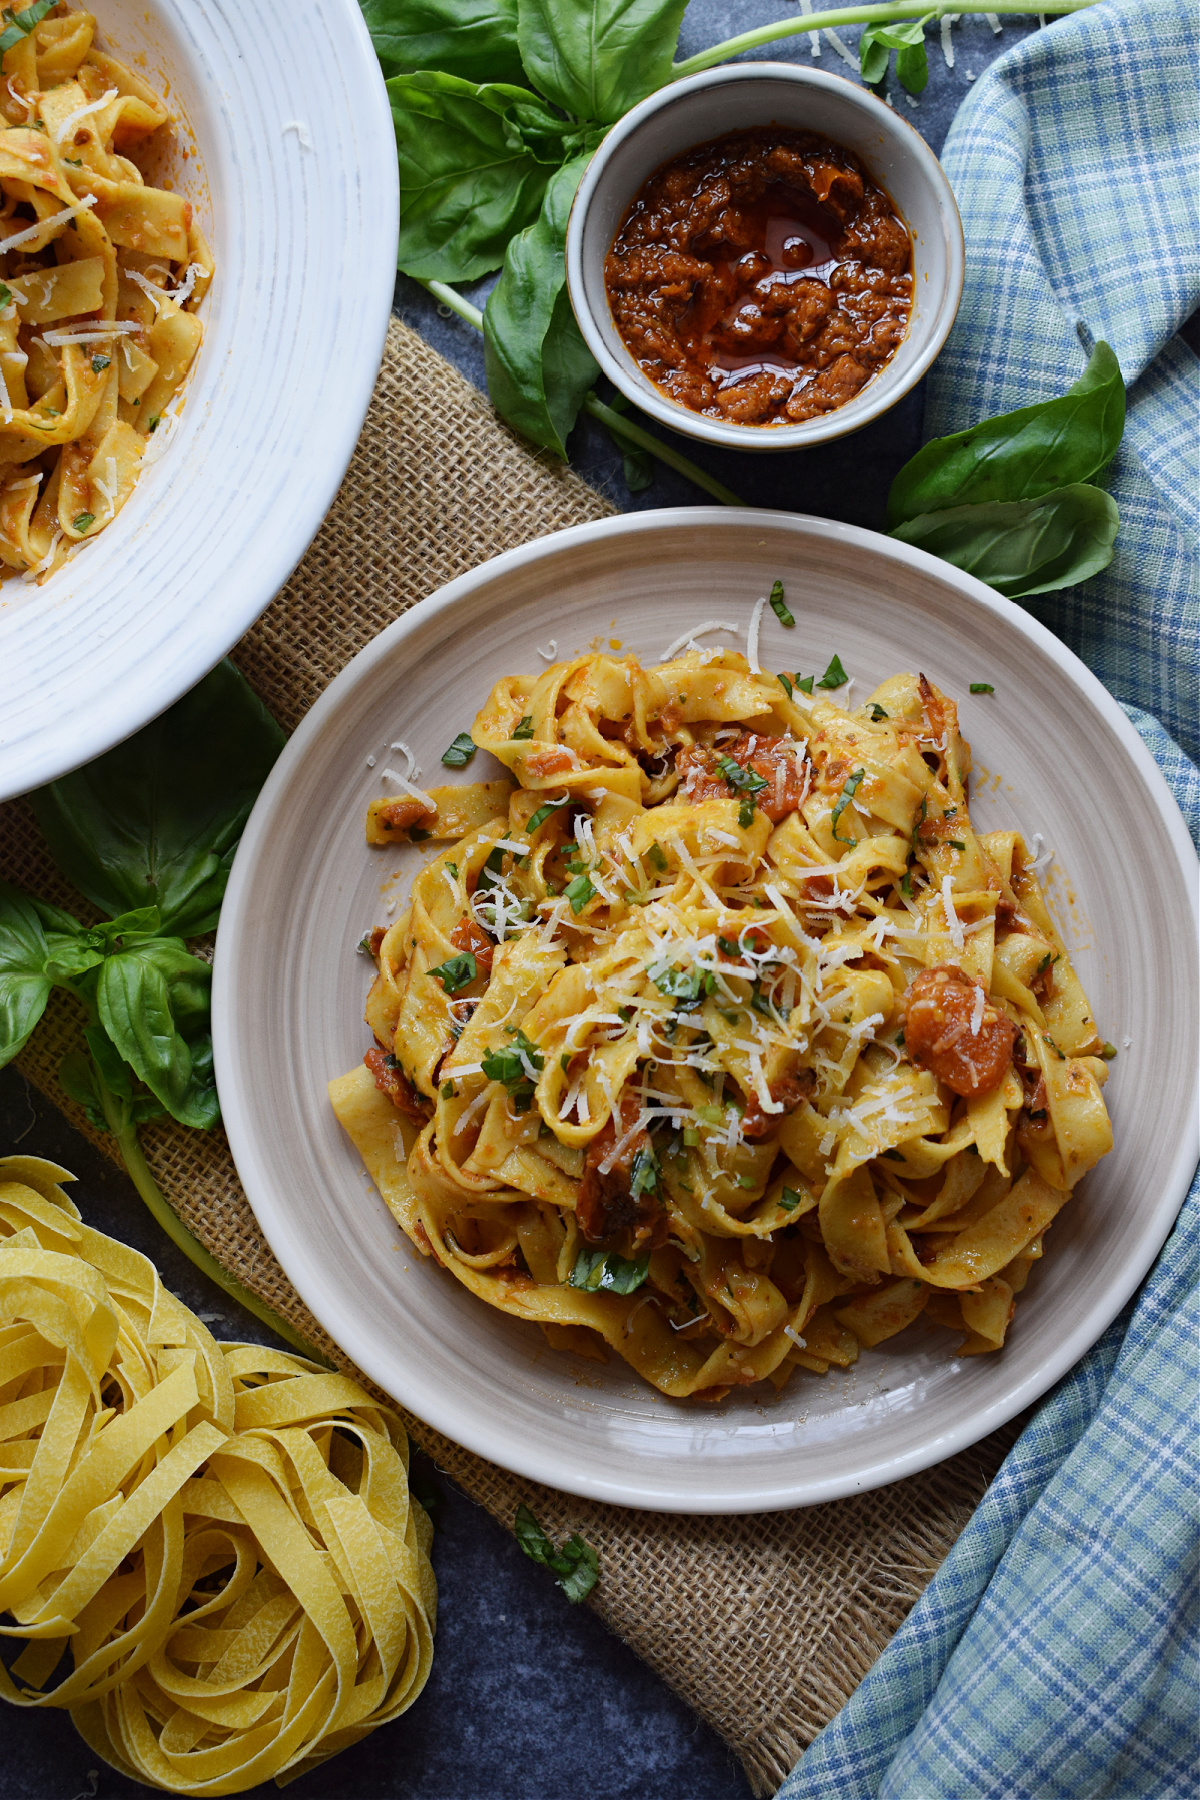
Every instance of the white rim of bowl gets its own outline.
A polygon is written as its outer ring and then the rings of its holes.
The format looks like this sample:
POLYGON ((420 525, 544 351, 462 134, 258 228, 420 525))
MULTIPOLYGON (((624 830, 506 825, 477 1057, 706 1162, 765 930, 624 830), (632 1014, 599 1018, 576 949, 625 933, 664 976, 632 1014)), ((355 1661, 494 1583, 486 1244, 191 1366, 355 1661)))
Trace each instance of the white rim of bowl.
MULTIPOLYGON (((359 1368, 410 1411, 466 1448, 523 1477, 585 1497, 641 1510, 732 1515, 822 1503, 889 1484, 945 1460, 995 1430, 1043 1395, 1092 1346, 1135 1291, 1165 1242, 1190 1185, 1200 1147, 1200 1107, 1195 1112, 1164 1174, 1150 1235, 1098 1308, 1063 1338, 1056 1353, 1034 1374, 956 1429, 927 1438, 909 1453, 807 1486, 801 1480, 753 1489, 731 1503, 723 1497, 709 1503, 682 1488, 664 1491, 619 1478, 576 1484, 548 1455, 530 1452, 443 1388, 428 1389, 418 1368, 399 1384, 374 1342, 360 1330, 355 1310, 331 1304, 324 1293, 322 1250, 297 1233, 288 1195, 276 1190, 268 1162, 260 1155, 251 1112, 243 1103, 239 1072, 235 938, 242 918, 253 912, 256 865, 261 848, 272 837, 275 807, 285 799, 292 768, 318 746, 327 724, 364 674, 480 585, 574 546, 675 524, 692 532, 711 524, 757 531, 767 524, 861 546, 946 581, 948 565, 924 551, 858 527, 799 514, 704 507, 664 509, 612 518, 554 533, 496 557, 443 586, 377 635, 334 679, 302 721, 272 771, 251 814, 233 865, 216 942, 212 1011, 215 1062, 228 1140, 251 1208, 281 1266, 308 1309, 359 1368)), ((1169 836, 1197 912, 1197 859, 1185 822, 1159 767, 1117 702, 1075 654, 1038 621, 971 576, 951 571, 966 598, 998 614, 1066 671, 1112 729, 1135 764, 1169 836)))
MULTIPOLYGON (((289 482, 287 503, 275 505, 253 547, 254 574, 240 605, 211 607, 192 594, 187 615, 156 639, 144 660, 105 666, 108 641, 129 629, 122 619, 111 633, 106 616, 71 623, 72 641, 84 644, 103 677, 88 680, 86 702, 75 710, 67 733, 57 706, 40 726, 12 739, 0 725, 0 801, 32 791, 99 757, 150 722, 191 689, 254 625, 303 558, 335 498, 358 441, 376 384, 394 295, 399 207, 399 178, 388 96, 364 19, 355 0, 323 0, 320 17, 336 48, 336 74, 356 95, 354 155, 345 154, 333 172, 342 185, 344 218, 355 229, 346 253, 355 256, 354 301, 347 327, 363 354, 313 418, 290 413, 271 444, 256 448, 260 459, 285 443, 306 441, 315 447, 289 482), (368 165, 372 184, 369 207, 358 192, 368 165), (136 714, 128 702, 131 687, 139 694, 136 714)), ((229 60, 247 68, 247 49, 238 50, 237 0, 218 0, 213 18, 197 23, 184 0, 170 0, 170 28, 187 40, 213 87, 212 114, 227 114, 231 98, 207 52, 200 26, 223 31, 229 60)), ((206 402, 205 379, 216 385, 228 378, 221 364, 206 362, 204 343, 184 385, 179 437, 159 467, 162 486, 198 479, 195 466, 180 466, 206 402)), ((279 157, 267 167, 276 192, 293 180, 284 153, 315 156, 297 137, 284 137, 288 95, 268 94, 261 123, 263 139, 279 157)), ((42 630, 62 631, 63 573, 41 590, 42 630)), ((136 490, 124 520, 133 532, 145 528, 136 490)), ((127 567, 114 574, 106 557, 96 573, 102 581, 129 582, 127 567)), ((220 164, 218 152, 202 141, 200 148, 212 168, 220 164)), ((73 577, 88 575, 88 563, 82 558, 68 566, 73 577)), ((81 676, 72 673, 69 700, 79 702, 81 676)), ((277 269, 266 272, 268 290, 287 273, 277 269)), ((223 565, 205 581, 221 581, 230 571, 223 565)), ((251 480, 253 468, 236 471, 251 480)))
POLYGON ((569 298, 586 343, 604 373, 627 399, 671 430, 714 446, 764 453, 802 449, 855 433, 891 409, 922 379, 945 344, 960 305, 965 271, 965 243, 961 219, 952 188, 937 157, 912 124, 876 97, 839 76, 789 63, 761 63, 720 66, 668 85, 642 101, 613 126, 592 157, 573 199, 566 239, 566 267, 569 298), (612 353, 587 298, 584 275, 583 234, 587 210, 613 151, 638 132, 646 119, 696 89, 764 78, 787 79, 799 85, 831 91, 888 127, 901 126, 911 135, 911 154, 941 199, 946 228, 947 288, 933 321, 928 343, 902 381, 870 398, 871 383, 849 402, 832 413, 792 426, 737 426, 710 419, 670 400, 655 387, 651 393, 632 380, 633 357, 623 360, 612 353))

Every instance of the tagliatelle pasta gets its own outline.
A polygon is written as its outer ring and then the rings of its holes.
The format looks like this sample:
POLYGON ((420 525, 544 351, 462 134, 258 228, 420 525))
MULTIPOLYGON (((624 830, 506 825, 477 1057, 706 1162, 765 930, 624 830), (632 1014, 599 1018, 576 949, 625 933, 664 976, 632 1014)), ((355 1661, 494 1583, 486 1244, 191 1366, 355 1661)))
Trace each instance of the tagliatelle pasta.
POLYGON ((85 1225, 58 1183, 70 1175, 37 1158, 0 1158, 0 1636, 28 1641, 0 1675, 0 1693, 18 1705, 65 1707, 95 1753, 136 1780, 180 1794, 223 1795, 305 1771, 410 1706, 429 1674, 436 1600, 427 1516, 408 1499, 406 1438, 399 1421, 356 1383, 295 1356, 252 1345, 219 1345, 191 1311, 165 1291, 147 1258, 85 1225))
POLYGON ((968 807, 970 756, 952 700, 920 675, 895 675, 853 711, 753 666, 739 653, 691 647, 657 668, 596 653, 497 684, 470 735, 508 769, 511 782, 424 791, 399 775, 400 796, 371 804, 371 841, 451 837, 414 880, 409 909, 369 943, 379 962, 366 1013, 377 1042, 362 1067, 330 1085, 335 1110, 408 1237, 484 1301, 544 1328, 552 1345, 602 1357, 613 1349, 666 1395, 721 1398, 733 1387, 841 1366, 919 1319, 958 1331, 960 1355, 997 1351, 1045 1235, 1079 1178, 1112 1146, 1097 1026, 1018 832, 976 833, 968 807))
POLYGON ((167 107, 141 77, 97 47, 95 17, 57 4, 28 30, 34 9, 8 21, 0 81, 0 562, 39 580, 56 570, 77 543, 97 535, 115 518, 135 486, 142 464, 164 441, 173 421, 166 409, 181 387, 201 343, 202 327, 194 313, 213 276, 213 260, 186 198, 147 182, 136 160, 171 119, 167 107))

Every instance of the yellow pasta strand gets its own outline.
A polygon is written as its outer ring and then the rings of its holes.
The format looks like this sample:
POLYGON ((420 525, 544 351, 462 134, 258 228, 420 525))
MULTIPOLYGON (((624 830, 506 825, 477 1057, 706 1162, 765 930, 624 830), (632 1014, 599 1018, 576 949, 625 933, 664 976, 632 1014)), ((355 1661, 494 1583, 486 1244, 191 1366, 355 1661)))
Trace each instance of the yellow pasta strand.
POLYGON ((27 1641, 7 1672, 0 1665, 0 1693, 16 1705, 63 1707, 95 1753, 130 1777, 177 1794, 226 1795, 302 1773, 411 1706, 429 1675, 436 1608, 428 1518, 407 1493, 407 1442, 400 1421, 353 1381, 292 1355, 251 1345, 218 1345, 195 1315, 164 1290, 148 1259, 85 1225, 61 1186, 68 1172, 39 1159, 9 1156, 0 1165, 0 1634, 27 1641))

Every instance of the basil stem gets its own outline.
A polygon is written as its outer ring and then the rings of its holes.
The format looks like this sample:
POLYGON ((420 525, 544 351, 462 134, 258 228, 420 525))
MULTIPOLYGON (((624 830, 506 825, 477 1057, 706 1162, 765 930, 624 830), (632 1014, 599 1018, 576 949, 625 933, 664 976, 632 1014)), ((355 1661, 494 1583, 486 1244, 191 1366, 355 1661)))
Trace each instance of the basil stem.
POLYGON ((894 3, 842 7, 823 12, 801 14, 747 31, 673 65, 675 80, 698 73, 752 49, 788 37, 798 37, 822 30, 857 24, 884 24, 905 20, 936 21, 949 14, 961 16, 991 13, 1007 15, 1067 14, 1098 4, 1100 0, 1051 0, 1051 4, 1036 8, 1021 0, 990 0, 987 5, 967 0, 898 0, 894 3))
MULTIPOLYGON (((725 505, 741 507, 745 502, 671 446, 664 443, 589 392, 584 398, 583 409, 613 432, 670 466, 725 505)), ((433 296, 482 333, 484 328, 484 313, 446 283, 431 279, 419 281, 433 296)))

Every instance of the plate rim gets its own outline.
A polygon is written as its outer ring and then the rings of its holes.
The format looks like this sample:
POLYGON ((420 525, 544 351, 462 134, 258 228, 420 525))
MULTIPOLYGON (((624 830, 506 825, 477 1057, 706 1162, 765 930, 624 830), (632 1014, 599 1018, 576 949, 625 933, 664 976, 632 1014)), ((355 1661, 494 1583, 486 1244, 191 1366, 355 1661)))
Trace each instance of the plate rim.
POLYGON ((694 533, 712 524, 751 531, 778 527, 869 549, 955 585, 967 600, 999 615, 1061 666, 1109 724, 1133 762, 1164 826, 1192 901, 1193 920, 1200 914, 1200 864, 1178 804, 1150 752, 1117 701, 1075 653, 1037 619, 981 582, 919 548, 860 527, 801 513, 706 506, 665 508, 615 516, 554 532, 502 553, 440 586, 373 637, 329 683, 291 736, 258 797, 235 856, 216 938, 212 1005, 214 1060, 229 1146, 249 1205, 283 1271, 313 1316, 362 1371, 409 1412, 466 1449, 517 1475, 577 1496, 636 1510, 731 1516, 820 1504, 878 1488, 937 1465, 999 1428, 1050 1390, 1101 1337, 1152 1267, 1186 1198, 1200 1152, 1200 1099, 1196 1102, 1162 1183, 1137 1255, 1040 1368, 953 1428, 933 1432, 910 1450, 835 1476, 755 1487, 737 1496, 695 1494, 651 1476, 580 1478, 535 1447, 530 1449, 443 1391, 423 1388, 419 1374, 399 1382, 353 1318, 323 1295, 315 1262, 292 1225, 284 1197, 273 1194, 269 1168, 256 1147, 253 1119, 230 1075, 236 1064, 237 1009, 233 976, 239 923, 253 904, 253 877, 261 848, 271 835, 276 797, 285 793, 293 771, 361 680, 408 639, 489 581, 555 554, 602 539, 675 525, 694 533))

